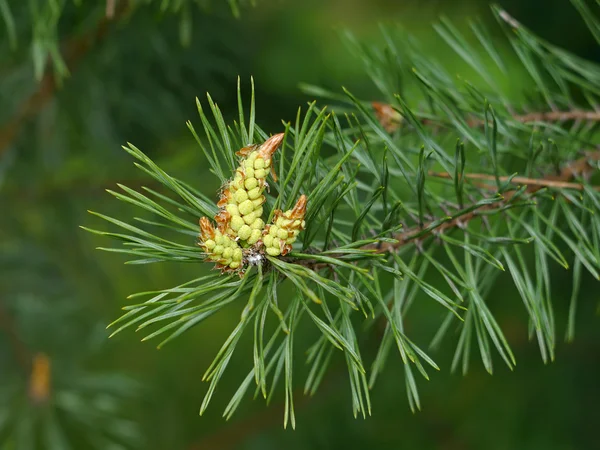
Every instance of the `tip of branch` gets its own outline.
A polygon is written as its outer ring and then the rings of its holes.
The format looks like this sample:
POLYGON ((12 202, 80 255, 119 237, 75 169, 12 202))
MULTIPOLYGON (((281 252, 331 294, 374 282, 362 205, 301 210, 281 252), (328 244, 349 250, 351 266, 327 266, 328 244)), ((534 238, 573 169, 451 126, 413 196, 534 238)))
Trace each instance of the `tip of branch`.
POLYGON ((284 137, 284 133, 279 133, 274 135, 262 144, 259 150, 259 154, 262 158, 266 160, 270 160, 272 156, 277 150, 281 144, 284 137))

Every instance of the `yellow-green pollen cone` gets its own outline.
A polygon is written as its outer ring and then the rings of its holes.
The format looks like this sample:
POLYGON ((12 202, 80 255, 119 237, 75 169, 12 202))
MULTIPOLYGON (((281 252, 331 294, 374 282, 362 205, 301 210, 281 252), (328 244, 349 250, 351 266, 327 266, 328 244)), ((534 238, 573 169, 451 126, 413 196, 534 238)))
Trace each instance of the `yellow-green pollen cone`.
POLYGON ((281 133, 271 137, 260 146, 254 145, 243 148, 238 153, 242 158, 233 178, 225 187, 217 204, 220 209, 215 219, 220 230, 229 237, 242 241, 242 245, 254 245, 260 240, 265 223, 262 219, 263 211, 263 205, 266 200, 263 192, 267 186, 266 179, 271 169, 272 156, 281 144, 285 134, 281 133))
POLYGON ((233 270, 237 270, 241 268, 243 259, 243 253, 241 248, 234 239, 224 234, 219 230, 214 227, 208 218, 204 217, 200 219, 200 227, 201 231, 199 244, 207 255, 207 259, 216 263, 217 267, 226 271, 233 270))
POLYGON ((275 209, 272 223, 266 226, 262 218, 265 200, 264 191, 267 186, 266 179, 270 171, 276 181, 276 175, 272 170, 272 156, 283 141, 284 134, 276 134, 259 146, 254 145, 243 148, 237 154, 241 157, 239 166, 236 170, 234 177, 224 187, 217 205, 219 210, 215 217, 216 227, 206 216, 200 219, 200 244, 209 261, 215 262, 217 267, 225 271, 233 271, 242 274, 246 264, 257 264, 266 252, 269 256, 283 256, 289 253, 298 235, 305 227, 304 219, 308 197, 302 195, 293 208, 285 212, 275 209))
POLYGON ((283 256, 290 252, 292 248, 292 244, 296 241, 298 234, 304 229, 305 225, 304 217, 306 211, 307 197, 303 194, 293 208, 285 212, 278 210, 275 211, 272 224, 267 225, 263 231, 262 241, 266 253, 271 256, 283 256))

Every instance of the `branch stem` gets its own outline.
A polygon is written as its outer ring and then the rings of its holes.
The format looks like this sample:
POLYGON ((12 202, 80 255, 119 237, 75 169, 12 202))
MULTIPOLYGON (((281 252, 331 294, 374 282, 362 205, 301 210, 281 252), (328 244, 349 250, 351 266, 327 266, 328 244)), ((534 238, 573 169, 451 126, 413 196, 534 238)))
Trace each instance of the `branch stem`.
MULTIPOLYGON (((517 191, 512 190, 503 193, 503 197, 494 202, 471 208, 467 207, 468 212, 456 216, 423 234, 423 230, 431 227, 438 220, 432 220, 421 225, 410 228, 393 236, 395 243, 383 242, 366 245, 360 248, 364 250, 374 250, 379 253, 394 252, 400 248, 415 241, 419 241, 436 234, 458 227, 463 227, 472 220, 480 216, 483 211, 493 210, 508 205, 517 191)), ((571 181, 578 177, 588 178, 595 169, 591 162, 600 161, 600 150, 588 152, 582 157, 564 166, 558 175, 551 175, 538 179, 523 177, 513 177, 512 181, 516 184, 527 185, 526 191, 530 197, 545 187, 567 189, 583 190, 584 186, 571 181)), ((328 265, 314 260, 302 260, 301 264, 316 270, 326 267, 328 265)), ((496 176, 484 174, 464 174, 465 178, 494 181, 496 176)), ((441 178, 451 178, 451 174, 443 173, 430 173, 430 175, 441 178)), ((484 187, 496 191, 496 186, 485 184, 484 187)), ((511 177, 500 177, 500 181, 507 181, 511 177)), ((593 190, 600 190, 596 185, 593 190)))
MULTIPOLYGON (((545 187, 551 186, 547 183, 554 183, 554 187, 558 187, 562 183, 567 183, 571 186, 571 180, 579 176, 586 177, 590 175, 594 168, 589 161, 600 161, 600 151, 589 152, 583 157, 565 166, 558 175, 549 175, 541 179, 530 179, 523 177, 520 183, 528 186, 527 191, 530 195, 545 187), (532 183, 525 183, 524 180, 528 180, 532 183)), ((442 224, 428 233, 419 237, 420 240, 434 233, 440 233, 459 226, 463 226, 473 219, 479 216, 480 212, 484 210, 494 209, 509 203, 516 191, 514 190, 505 193, 503 198, 493 203, 481 206, 463 215, 442 224)), ((367 245, 362 249, 375 249, 381 252, 391 252, 411 242, 422 230, 433 223, 433 221, 420 226, 411 228, 393 236, 398 242, 394 243, 372 244, 367 245)), ((489 179, 495 179, 494 175, 489 179)))
MULTIPOLYGON (((585 185, 578 183, 543 178, 539 179, 517 176, 513 177, 507 176, 500 176, 498 179, 503 182, 510 180, 513 184, 517 184, 531 186, 546 187, 563 189, 584 190, 585 185)), ((464 174, 464 178, 469 179, 478 180, 495 181, 496 177, 494 175, 475 173, 470 174, 464 174)), ((453 175, 445 172, 431 172, 428 174, 433 177, 448 179, 452 179, 453 175)), ((481 186, 494 190, 498 187, 491 185, 486 185, 482 184, 481 186)), ((595 186, 591 188, 600 192, 600 186, 595 186)))
MULTIPOLYGON (((542 111, 523 114, 512 114, 513 120, 522 123, 549 122, 556 123, 572 121, 600 122, 600 111, 594 110, 571 109, 571 110, 542 111)), ((399 128, 402 124, 403 119, 400 113, 394 109, 391 105, 379 102, 372 102, 372 106, 378 120, 388 132, 393 132, 399 128)), ((474 117, 466 118, 466 122, 469 127, 475 128, 484 126, 484 120, 474 117)), ((439 124, 437 120, 421 117, 420 121, 423 125, 434 126, 439 124)))

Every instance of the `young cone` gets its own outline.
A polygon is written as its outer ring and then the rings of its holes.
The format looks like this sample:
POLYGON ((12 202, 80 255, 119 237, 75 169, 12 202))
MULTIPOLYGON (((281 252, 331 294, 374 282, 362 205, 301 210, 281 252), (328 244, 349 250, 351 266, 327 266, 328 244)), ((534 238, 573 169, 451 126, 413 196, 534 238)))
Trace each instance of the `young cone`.
POLYGON ((267 187, 266 178, 271 168, 272 156, 281 144, 285 134, 281 133, 271 137, 260 146, 253 145, 242 149, 237 154, 242 157, 233 179, 227 185, 223 191, 217 206, 221 209, 215 218, 220 232, 234 239, 238 239, 249 245, 253 245, 259 241, 262 235, 262 231, 265 225, 262 219, 263 210, 262 206, 266 200, 263 191, 267 187))
POLYGON ((306 195, 301 195, 293 209, 283 212, 280 210, 275 210, 272 224, 267 225, 264 230, 262 240, 266 253, 271 256, 283 256, 289 253, 299 233, 304 229, 305 223, 304 218, 306 210, 307 200, 306 195))
POLYGON ((216 230, 208 218, 202 217, 200 220, 200 227, 201 231, 199 244, 203 249, 206 254, 208 259, 217 263, 217 267, 226 270, 238 270, 242 265, 243 255, 242 250, 234 239, 229 236, 223 234, 218 228, 216 230))

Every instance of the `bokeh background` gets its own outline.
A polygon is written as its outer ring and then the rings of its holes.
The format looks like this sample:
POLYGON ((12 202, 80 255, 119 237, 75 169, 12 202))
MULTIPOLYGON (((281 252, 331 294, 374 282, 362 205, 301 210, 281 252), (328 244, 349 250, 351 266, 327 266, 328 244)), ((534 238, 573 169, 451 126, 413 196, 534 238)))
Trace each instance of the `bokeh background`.
MULTIPOLYGON (((399 358, 393 358, 372 392, 373 416, 354 420, 343 358, 337 357, 319 392, 312 399, 302 396, 303 355, 298 357, 297 430, 283 430, 282 391, 269 407, 249 397, 228 423, 220 415, 252 362, 250 337, 241 346, 204 417, 197 414, 207 386, 200 378, 240 316, 236 308, 221 313, 159 351, 130 330, 109 340, 105 325, 118 317, 129 293, 171 287, 197 276, 203 268, 170 264, 124 265, 124 257, 93 250, 111 243, 78 229, 79 225, 105 227, 86 212, 90 209, 125 219, 132 211, 103 191, 122 183, 135 188, 150 183, 119 145, 130 141, 156 160, 164 169, 209 194, 219 187, 185 125, 185 119, 199 125, 194 99, 209 91, 227 117, 235 118, 237 76, 248 96, 250 76, 255 78, 258 123, 269 132, 278 132, 310 98, 298 86, 303 82, 338 91, 343 84, 362 98, 378 100, 380 94, 338 36, 347 29, 366 42, 381 42, 378 24, 397 22, 424 42, 422 48, 460 73, 464 68, 430 27, 435 18, 445 14, 463 29, 467 18, 480 16, 501 40, 486 1, 474 0, 279 0, 259 0, 257 6, 243 5, 237 19, 225 2, 214 1, 208 8, 192 6, 182 12, 160 12, 159 1, 135 9, 134 13, 116 18, 94 35, 105 14, 102 2, 66 2, 56 32, 66 59, 73 58, 69 77, 49 76, 35 67, 31 33, 52 33, 52 19, 43 30, 31 30, 30 5, 37 1, 3 0, 13 10, 16 41, 10 41, 6 21, 0 27, 0 449, 120 448, 111 442, 126 442, 125 448, 156 450, 301 449, 600 449, 598 403, 600 399, 600 319, 598 315, 598 285, 585 278, 580 297, 575 343, 566 344, 559 339, 556 361, 544 366, 535 343, 528 340, 525 310, 516 292, 501 283, 489 301, 515 351, 518 367, 511 373, 498 360, 492 377, 475 361, 466 377, 448 372, 455 344, 447 342, 434 356, 443 371, 419 383, 423 412, 410 413, 399 358), (51 374, 47 399, 35 401, 30 381, 45 364, 51 374)), ((600 61, 599 47, 567 0, 502 0, 497 2, 539 35, 582 56, 600 61)), ((564 328, 572 275, 555 267, 555 300, 560 339, 564 328)), ((406 325, 416 342, 428 343, 444 313, 436 309, 406 325)), ((365 334, 363 358, 371 361, 376 351, 376 336, 365 334)), ((529 81, 515 74, 516 95, 525 95, 529 81)), ((307 349, 316 335, 307 332, 297 347, 307 349)))

